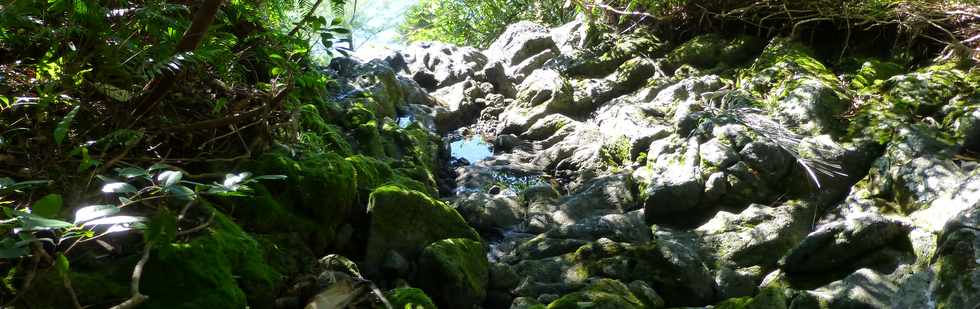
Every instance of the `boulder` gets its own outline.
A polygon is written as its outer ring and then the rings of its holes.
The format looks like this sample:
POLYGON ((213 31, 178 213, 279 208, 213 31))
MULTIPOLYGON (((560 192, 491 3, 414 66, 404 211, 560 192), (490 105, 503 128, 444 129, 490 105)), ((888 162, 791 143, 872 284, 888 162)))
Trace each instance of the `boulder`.
POLYGON ((481 242, 464 238, 443 239, 428 245, 422 252, 419 264, 418 282, 420 287, 435 296, 435 301, 440 307, 449 308, 469 308, 482 303, 485 297, 489 278, 489 264, 486 258, 486 253, 481 242))
POLYGON ((528 21, 522 21, 509 25, 506 29, 489 47, 483 54, 490 55, 490 63, 500 62, 506 67, 514 67, 529 58, 546 50, 557 48, 547 28, 538 24, 528 21))
POLYGON ((488 58, 478 50, 471 47, 458 47, 447 44, 435 42, 421 42, 410 45, 402 52, 406 65, 407 74, 423 88, 432 91, 463 81, 467 78, 473 76, 487 64, 488 58))
POLYGON ((909 236, 910 227, 905 223, 873 214, 857 214, 844 220, 829 223, 812 232, 785 256, 781 262, 781 269, 790 277, 831 277, 837 274, 849 272, 862 267, 870 267, 884 271, 889 271, 902 262, 914 261, 909 236))
POLYGON ((716 255, 719 260, 730 264, 737 268, 759 265, 770 269, 776 265, 780 256, 796 246, 806 236, 811 222, 810 209, 799 203, 789 203, 779 207, 770 207, 763 205, 753 204, 738 214, 723 211, 719 212, 709 221, 695 230, 701 237, 705 247, 710 248, 712 253, 716 255))
POLYGON ((980 202, 960 213, 946 224, 942 231, 938 242, 939 246, 933 258, 933 267, 936 273, 935 281, 932 286, 933 296, 938 308, 972 308, 980 306, 980 272, 977 268, 977 262, 980 258, 980 202))
POLYGON ((648 308, 644 302, 631 291, 627 285, 617 280, 609 279, 598 279, 591 283, 581 291, 565 295, 555 300, 548 305, 548 309, 569 309, 590 308, 603 309, 626 308, 648 308))
POLYGON ((461 197, 453 202, 454 207, 466 220, 470 225, 479 230, 485 232, 494 232, 513 227, 523 222, 525 214, 523 209, 517 201, 509 197, 498 195, 491 195, 483 193, 473 193, 461 197))
POLYGON ((424 248, 435 241, 450 238, 465 238, 479 242, 481 238, 464 220, 457 212, 447 205, 420 192, 393 185, 378 187, 370 196, 368 203, 368 211, 370 223, 364 267, 369 274, 376 274, 389 251, 395 251, 409 261, 416 261, 424 248))

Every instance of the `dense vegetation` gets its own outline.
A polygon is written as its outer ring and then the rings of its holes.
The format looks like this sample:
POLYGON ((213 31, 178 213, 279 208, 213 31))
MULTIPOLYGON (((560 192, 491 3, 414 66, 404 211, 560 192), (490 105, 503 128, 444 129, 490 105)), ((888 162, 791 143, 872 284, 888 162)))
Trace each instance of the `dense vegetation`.
MULTIPOLYGON (((440 200, 458 192, 442 135, 464 124, 443 125, 446 119, 485 118, 499 134, 527 139, 579 129, 565 124, 591 116, 571 102, 600 105, 644 88, 659 90, 701 75, 715 75, 718 93, 737 89, 753 106, 772 112, 807 80, 852 105, 828 112, 847 123, 829 128, 834 138, 851 144, 871 136, 877 156, 901 135, 900 123, 937 122, 941 142, 964 143, 959 117, 973 112, 980 78, 980 0, 867 0, 853 1, 735 0, 422 0, 409 11, 399 31, 408 42, 437 41, 486 49, 521 20, 553 28, 578 20, 586 33, 570 59, 557 47, 517 60, 467 54, 446 62, 424 60, 427 66, 477 65, 438 76, 412 73, 403 56, 363 63, 344 57, 353 51, 352 32, 378 33, 351 16, 358 8, 356 0, 179 1, 171 0, 0 0, 0 250, 0 308, 300 308, 312 301, 330 307, 423 308, 510 304, 511 295, 487 295, 508 281, 516 291, 518 277, 501 279, 499 266, 487 261, 487 238, 503 233, 479 225, 497 218, 472 219, 465 206, 440 200), (518 110, 522 101, 541 100, 533 72, 552 58, 563 60, 554 97, 549 93, 543 125, 494 122, 508 112, 525 116, 539 110, 518 110), (522 92, 483 81, 495 68, 489 60, 508 62, 497 71, 522 92), (458 92, 462 104, 446 104, 446 92, 424 92, 436 87, 458 92), (458 110, 480 92, 480 107, 465 117, 458 110), (426 104, 435 125, 426 126, 413 109, 426 104), (578 91, 593 84, 600 83, 584 100, 578 91)), ((654 185, 618 180, 620 172, 685 161, 666 152, 658 158, 624 140, 593 146, 598 152, 580 160, 600 160, 601 170, 549 175, 541 180, 496 174, 483 191, 499 192, 513 186, 524 209, 536 202, 527 191, 554 202, 572 186, 593 178, 642 191, 654 185)), ((595 275, 626 264, 662 277, 697 276, 651 264, 667 261, 657 244, 625 245, 564 239, 555 247, 540 246, 561 263, 577 263, 568 277, 595 275)), ((615 307, 664 307, 664 299, 639 292, 653 289, 643 284, 603 278, 576 286, 579 290, 541 293, 549 308, 574 308, 594 302, 615 307)), ((804 136, 766 121, 730 116, 776 144, 809 171, 801 177, 818 183, 843 168, 797 148, 804 136)), ((796 203, 753 186, 735 194, 742 209, 753 203, 796 203)), ((783 295, 768 289, 738 298, 704 297, 705 301, 738 308, 783 295)), ((884 197, 893 213, 912 213, 909 194, 884 197)), ((679 295, 696 295, 678 283, 655 287, 679 295)), ((695 112, 720 119, 729 111, 706 108, 695 112)), ((714 119, 687 125, 692 136, 714 119)), ((571 170, 565 161, 547 165, 548 171, 571 170)), ((458 49, 447 47, 426 56, 445 57, 458 49)), ((862 182, 856 188, 873 191, 874 183, 862 182)), ((976 155, 966 150, 954 154, 959 159, 976 155)), ((956 276, 946 265, 941 275, 956 276)))

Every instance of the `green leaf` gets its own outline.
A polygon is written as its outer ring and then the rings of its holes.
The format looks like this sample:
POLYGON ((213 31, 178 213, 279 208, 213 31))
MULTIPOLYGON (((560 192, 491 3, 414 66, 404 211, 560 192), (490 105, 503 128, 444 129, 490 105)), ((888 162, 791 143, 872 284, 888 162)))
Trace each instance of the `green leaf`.
POLYGON ((114 182, 106 184, 102 188, 102 192, 109 193, 134 193, 138 191, 137 188, 127 183, 121 182, 114 182))
POLYGON ((148 172, 144 169, 131 167, 125 168, 117 168, 116 171, 119 176, 127 178, 132 178, 142 176, 147 176, 148 172))
POLYGON ((185 186, 178 185, 176 186, 169 186, 165 188, 165 192, 166 191, 172 194, 177 198, 187 200, 191 199, 195 196, 195 192, 191 189, 185 186))
POLYGON ((147 169, 148 172, 152 172, 157 170, 166 169, 173 169, 173 166, 163 163, 156 163, 152 165, 147 169))
POLYGON ((110 225, 126 224, 130 224, 140 222, 145 222, 146 218, 142 217, 132 216, 113 216, 94 220, 87 222, 82 225, 87 226, 110 225))
POLYGON ((0 259, 12 259, 26 256, 30 253, 26 245, 19 243, 12 238, 5 238, 2 240, 0 240, 0 259))
POLYGON ((178 171, 165 171, 157 175, 157 179, 160 183, 162 187, 170 187, 178 183, 182 178, 182 173, 178 171))
POLYGON ((56 256, 55 263, 55 265, 59 273, 63 276, 65 276, 69 274, 70 266, 69 267, 69 262, 67 258, 64 254, 59 252, 56 256))
POLYGON ((121 210, 115 205, 93 205, 80 208, 75 212, 75 216, 74 223, 77 224, 101 218, 107 216, 113 215, 119 212, 121 210))
POLYGON ((62 208, 63 204, 63 200, 61 195, 57 194, 49 194, 36 201, 31 207, 31 211, 35 214, 42 217, 49 218, 56 218, 62 208))
POLYGON ((288 178, 286 175, 260 175, 262 176, 257 176, 252 178, 252 179, 257 180, 284 180, 288 178))
POLYGON ((80 104, 74 108, 60 121, 55 129, 54 134, 54 138, 57 145, 61 145, 67 134, 70 126, 77 114, 80 109, 80 104))
POLYGON ((35 231, 57 229, 72 227, 73 224, 63 221, 45 218, 32 214, 16 211, 14 212, 18 214, 18 218, 22 223, 21 229, 25 231, 35 231))

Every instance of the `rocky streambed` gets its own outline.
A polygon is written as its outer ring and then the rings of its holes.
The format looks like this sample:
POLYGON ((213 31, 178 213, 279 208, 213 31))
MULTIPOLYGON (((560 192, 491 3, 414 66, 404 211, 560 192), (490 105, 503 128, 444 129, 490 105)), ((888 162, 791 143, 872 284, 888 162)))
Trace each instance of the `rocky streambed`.
POLYGON ((857 56, 831 66, 807 45, 789 39, 705 34, 680 43, 664 42, 643 30, 623 35, 605 33, 578 21, 552 30, 526 21, 513 25, 486 50, 422 42, 387 57, 366 62, 336 59, 330 69, 354 88, 373 94, 368 109, 389 110, 384 122, 441 136, 436 177, 439 194, 388 187, 371 190, 367 210, 366 255, 359 265, 380 286, 417 285, 442 308, 648 308, 713 306, 717 308, 974 308, 980 304, 980 178, 975 152, 980 150, 980 72, 951 58, 917 65, 857 56))

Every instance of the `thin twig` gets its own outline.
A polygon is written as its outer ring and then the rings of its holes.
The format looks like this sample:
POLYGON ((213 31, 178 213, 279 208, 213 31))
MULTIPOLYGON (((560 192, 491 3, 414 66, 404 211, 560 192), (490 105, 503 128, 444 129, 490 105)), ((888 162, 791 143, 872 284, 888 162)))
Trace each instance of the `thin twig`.
POLYGON ((149 297, 140 293, 140 281, 145 265, 149 258, 151 249, 153 245, 152 241, 146 243, 141 259, 139 260, 134 268, 131 284, 131 290, 132 296, 122 303, 109 309, 130 309, 135 307, 146 301, 149 297))

